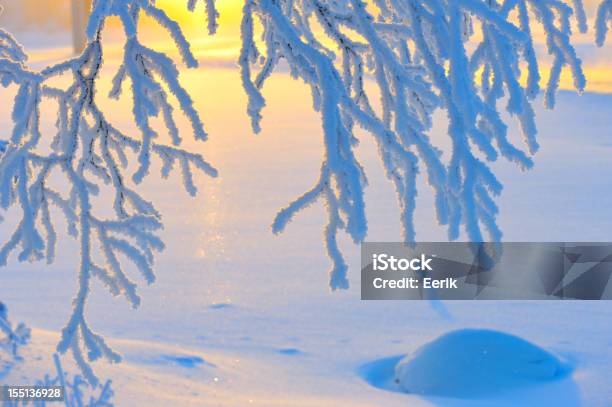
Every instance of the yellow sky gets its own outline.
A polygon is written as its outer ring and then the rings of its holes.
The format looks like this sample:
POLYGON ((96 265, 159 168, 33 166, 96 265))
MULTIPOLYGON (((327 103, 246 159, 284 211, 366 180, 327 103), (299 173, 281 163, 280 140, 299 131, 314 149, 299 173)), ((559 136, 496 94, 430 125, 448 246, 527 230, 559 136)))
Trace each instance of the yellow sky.
MULTIPOLYGON (((204 5, 203 1, 198 2, 195 12, 190 12, 186 9, 185 2, 173 0, 157 0, 157 4, 167 12, 172 17, 179 21, 184 28, 191 34, 191 38, 206 36, 206 22, 204 5)), ((219 29, 216 36, 237 38, 240 34, 239 30, 242 13, 243 2, 239 0, 216 0, 216 7, 220 14, 219 21, 219 29)))
MULTIPOLYGON (((220 14, 219 29, 216 35, 212 37, 207 35, 205 15, 203 2, 199 2, 197 10, 193 13, 187 11, 184 2, 173 0, 158 0, 158 5, 162 7, 174 18, 181 22, 197 53, 204 56, 233 60, 238 55, 240 44, 240 22, 243 2, 239 0, 217 0, 217 7, 220 14)), ((584 69, 588 79, 587 90, 597 92, 612 92, 612 47, 608 46, 596 52, 597 58, 593 57, 595 53, 589 50, 590 56, 581 55, 585 60, 584 69)), ((593 44, 592 28, 588 34, 575 34, 574 41, 578 44, 593 44)), ((568 71, 564 70, 561 79, 561 89, 573 89, 573 79, 568 71)), ((598 0, 584 0, 588 16, 594 16, 598 0)), ((543 85, 548 78, 549 61, 544 60, 541 65, 543 85)), ((544 43, 540 30, 534 29, 537 42, 544 43)))
MULTIPOLYGON (((162 8, 174 19, 180 23, 195 52, 206 63, 215 63, 222 61, 235 63, 240 47, 240 23, 242 12, 243 0, 217 0, 216 4, 220 15, 218 33, 212 37, 207 34, 204 1, 198 1, 196 11, 192 13, 186 9, 186 0, 157 0, 157 4, 162 8)), ((596 50, 593 44, 593 29, 586 35, 580 34, 574 36, 573 40, 578 46, 579 55, 584 61, 584 68, 588 81, 587 90, 598 92, 612 92, 612 39, 608 40, 608 44, 604 49, 596 50)), ((171 51, 175 49, 167 34, 155 24, 143 18, 143 35, 149 43, 165 51, 171 51)), ((561 81, 561 89, 573 89, 571 76, 565 69, 561 81)), ((593 17, 598 0, 585 0, 588 16, 593 17)), ((547 78, 547 73, 550 61, 546 60, 546 56, 543 52, 542 69, 543 85, 547 78)), ((116 36, 120 30, 114 30, 112 26, 118 26, 117 22, 109 24, 108 37, 116 36)), ((538 43, 543 44, 543 39, 539 29, 534 26, 534 34, 538 43)))

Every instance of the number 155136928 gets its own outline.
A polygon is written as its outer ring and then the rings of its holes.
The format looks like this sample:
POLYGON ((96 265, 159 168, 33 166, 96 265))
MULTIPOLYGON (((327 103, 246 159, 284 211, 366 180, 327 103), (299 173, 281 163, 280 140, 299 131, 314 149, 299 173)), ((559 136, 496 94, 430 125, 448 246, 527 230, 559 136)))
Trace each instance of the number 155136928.
POLYGON ((0 401, 64 401, 64 390, 63 386, 17 386, 5 385, 0 387, 0 401))

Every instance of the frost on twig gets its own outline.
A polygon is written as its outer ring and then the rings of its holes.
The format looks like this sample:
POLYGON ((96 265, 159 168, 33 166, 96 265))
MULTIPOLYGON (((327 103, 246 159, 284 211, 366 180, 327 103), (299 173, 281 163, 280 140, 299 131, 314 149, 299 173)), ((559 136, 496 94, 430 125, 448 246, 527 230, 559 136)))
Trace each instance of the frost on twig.
POLYGON ((332 263, 331 288, 347 287, 346 265, 337 243, 338 231, 343 230, 357 243, 366 237, 367 227, 363 194, 367 181, 363 170, 355 155, 356 127, 366 130, 375 139, 387 175, 397 190, 404 241, 415 242, 414 218, 417 175, 422 168, 435 196, 435 208, 439 224, 447 225, 449 239, 458 239, 462 226, 469 241, 500 240, 502 235, 496 223, 497 207, 494 200, 503 188, 488 164, 501 156, 526 169, 533 165, 531 156, 538 148, 532 102, 540 90, 540 71, 531 30, 535 24, 541 24, 552 65, 544 93, 546 106, 553 108, 562 68, 571 69, 577 91, 586 86, 581 64, 571 43, 573 15, 580 31, 586 30, 586 20, 581 1, 543 0, 375 0, 366 4, 361 0, 246 0, 243 12, 240 64, 243 84, 249 98, 248 109, 254 131, 258 131, 265 100, 261 92, 264 83, 282 59, 287 63, 293 76, 301 79, 310 87, 314 107, 321 115, 325 150, 319 178, 311 189, 280 211, 272 226, 274 232, 281 232, 296 213, 317 200, 325 201, 328 213, 325 241, 332 263), (438 108, 446 112, 451 149, 444 155, 429 134, 433 114, 438 108), (508 121, 501 113, 505 110, 518 122, 523 138, 522 147, 508 130, 508 121), (364 85, 368 76, 374 80, 375 90, 364 85), (257 27, 261 27, 261 43, 256 41, 257 27))
POLYGON ((163 163, 162 176, 166 178, 177 163, 186 189, 193 196, 196 192, 192 171, 196 169, 214 177, 217 171, 199 155, 183 149, 170 97, 175 97, 182 112, 189 120, 196 140, 206 140, 206 133, 190 97, 178 80, 178 70, 171 58, 142 44, 137 35, 138 18, 141 13, 149 15, 165 28, 176 43, 185 64, 191 68, 198 65, 178 25, 150 0, 96 0, 88 26, 88 43, 81 55, 36 71, 28 68, 26 54, 9 33, 0 30, 0 80, 3 86, 17 88, 12 114, 13 130, 0 158, 0 206, 4 209, 19 207, 20 217, 16 228, 0 248, 0 265, 6 265, 9 255, 15 251, 19 261, 54 260, 57 237, 55 212, 64 216, 68 228, 67 233, 79 241, 80 261, 77 292, 70 317, 57 348, 60 353, 70 351, 89 383, 95 386, 98 382, 89 363, 103 357, 115 363, 121 357, 109 347, 101 336, 93 332, 86 320, 85 309, 93 277, 98 278, 112 294, 124 296, 135 308, 140 302, 135 283, 125 272, 125 264, 132 264, 148 284, 154 281, 154 254, 165 247, 157 233, 162 228, 161 217, 156 208, 129 185, 128 155, 131 151, 138 156, 137 168, 130 178, 137 184, 148 175, 152 157, 158 157, 163 163), (102 33, 105 19, 115 15, 120 18, 126 37, 123 59, 114 79, 111 97, 118 98, 126 84, 130 84, 133 116, 140 135, 126 135, 105 114, 96 94, 96 85, 103 62, 102 33), (48 148, 50 134, 43 134, 40 125, 42 99, 52 99, 58 106, 56 131, 48 148), (103 188, 110 188, 113 198, 112 217, 97 215, 93 201, 103 188), (171 145, 160 142, 151 120, 158 116, 162 116, 172 141, 171 145), (71 77, 69 86, 62 88, 53 85, 53 78, 71 77), (54 190, 49 181, 52 176, 63 178, 63 190, 54 190))
MULTIPOLYGON (((205 4, 205 8, 207 17, 207 28, 209 34, 215 34, 218 27, 218 21, 219 14, 216 8, 215 4, 215 0, 201 0, 205 4)), ((199 0, 188 0, 188 9, 193 12, 199 0)))
MULTIPOLYGON (((109 380, 102 384, 93 385, 84 380, 81 375, 76 375, 72 376, 65 372, 58 355, 54 353, 53 357, 55 372, 50 374, 45 374, 44 378, 37 380, 33 385, 41 387, 48 387, 61 386, 64 390, 63 404, 68 407, 113 407, 112 399, 114 395, 112 388, 112 382, 109 380)), ((1 407, 11 407, 26 406, 30 405, 29 401, 4 401, 1 407)), ((32 403, 38 407, 55 406, 58 402, 47 402, 43 400, 39 400, 32 403)))
POLYGON ((30 329, 22 323, 20 323, 15 327, 9 320, 7 307, 0 301, 0 379, 4 376, 5 370, 7 367, 10 371, 10 368, 13 363, 22 359, 18 352, 20 347, 24 346, 29 342, 31 333, 30 329))
POLYGON ((608 25, 612 25, 612 0, 603 0, 599 6, 597 12, 595 27, 596 42, 598 46, 603 46, 607 36, 608 30, 609 29, 608 25))
POLYGON ((57 354, 53 354, 53 358, 56 371, 55 376, 45 375, 44 379, 37 382, 36 386, 62 386, 64 389, 64 401, 67 406, 113 407, 112 399, 114 395, 112 388, 112 381, 108 380, 104 383, 92 384, 84 380, 81 376, 77 375, 70 377, 63 369, 60 358, 57 354))

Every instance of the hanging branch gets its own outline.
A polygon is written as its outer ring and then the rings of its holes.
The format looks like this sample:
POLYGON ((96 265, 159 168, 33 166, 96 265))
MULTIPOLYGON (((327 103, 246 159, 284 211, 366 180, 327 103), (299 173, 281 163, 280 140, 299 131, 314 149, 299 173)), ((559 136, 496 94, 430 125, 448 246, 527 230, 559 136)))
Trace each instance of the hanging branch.
MULTIPOLYGON (((570 69, 576 90, 583 91, 586 83, 580 61, 571 42, 573 20, 580 31, 587 31, 586 19, 581 0, 376 0, 367 4, 360 0, 245 0, 241 25, 242 45, 239 61, 243 85, 249 98, 247 109, 254 131, 258 132, 265 102, 261 89, 282 60, 310 87, 314 109, 320 113, 325 151, 318 179, 311 188, 279 212, 271 228, 279 234, 299 211, 321 199, 326 204, 328 217, 323 240, 333 264, 329 285, 334 289, 348 287, 347 266, 337 241, 340 230, 346 232, 355 243, 363 241, 367 233, 364 192, 368 179, 355 154, 357 127, 370 133, 377 145, 386 174, 397 192, 404 241, 415 242, 414 219, 418 174, 422 170, 435 196, 435 209, 439 223, 447 226, 449 239, 459 239, 462 227, 469 241, 499 241, 502 235, 495 221, 498 209, 494 199, 503 189, 489 165, 501 156, 524 169, 532 167, 532 155, 538 150, 533 101, 542 90, 546 107, 553 108, 562 70, 570 69), (541 24, 552 63, 545 88, 540 89, 540 69, 532 35, 533 25, 541 24), (435 110, 441 109, 446 112, 451 149, 444 153, 429 135, 435 110), (518 123, 523 137, 522 145, 510 136, 504 110, 518 123), (368 77, 372 78, 375 90, 365 85, 368 77), (260 46, 256 41, 258 29, 262 31, 260 46)), ((63 353, 70 350, 90 383, 98 383, 88 362, 104 357, 114 362, 120 359, 88 325, 84 314, 92 278, 99 278, 113 295, 123 295, 135 307, 140 303, 135 284, 125 272, 125 264, 132 263, 148 283, 154 281, 153 256, 165 246, 156 233, 162 228, 161 215, 129 184, 139 184, 149 173, 153 156, 161 159, 164 179, 178 162, 185 188, 193 196, 196 192, 192 169, 216 177, 216 170, 199 155, 182 148, 171 96, 190 122, 196 141, 208 137, 188 92, 178 82, 178 70, 171 58, 140 43, 137 32, 139 14, 146 13, 168 32, 187 68, 198 64, 178 24, 156 5, 155 0, 96 0, 87 27, 88 43, 81 55, 38 71, 28 68, 26 54, 10 34, 0 30, 0 84, 18 89, 12 112, 13 128, 9 140, 0 140, 0 206, 6 210, 14 206, 21 214, 16 228, 0 249, 0 265, 15 251, 20 261, 54 260, 57 235, 51 209, 55 207, 67 220, 68 234, 79 240, 81 259, 73 311, 57 349, 63 353), (108 119, 96 99, 96 84, 103 61, 102 35, 104 23, 109 16, 119 17, 126 37, 122 63, 114 77, 110 97, 119 98, 126 83, 130 82, 133 114, 140 135, 127 135, 108 119), (57 130, 49 151, 44 152, 40 122, 41 100, 50 98, 58 104, 57 130), (113 217, 97 216, 92 200, 104 186, 113 190, 113 217), (172 145, 160 143, 151 118, 162 117, 172 145), (51 174, 60 174, 66 182, 67 190, 55 191, 48 184, 51 174), (53 87, 50 80, 62 75, 73 78, 68 88, 53 87), (137 154, 137 169, 128 177, 128 153, 137 154)), ((599 7, 596 25, 596 42, 603 45, 612 13, 612 1, 604 0, 599 7)), ((218 14, 213 0, 204 0, 210 34, 216 31, 218 14)), ((198 0, 187 0, 187 9, 194 10, 198 0)))
POLYGON ((150 202, 129 186, 127 157, 130 151, 138 155, 138 168, 131 178, 137 185, 148 175, 152 157, 159 157, 163 164, 162 175, 165 179, 178 162, 185 188, 192 195, 196 194, 192 171, 196 169, 214 178, 218 173, 202 156, 183 149, 169 95, 174 96, 182 112, 190 121, 196 141, 207 139, 202 123, 190 97, 178 81, 178 71, 171 58, 140 43, 137 34, 138 18, 141 12, 153 17, 173 38, 186 65, 193 68, 198 65, 178 25, 150 0, 98 0, 94 4, 87 30, 89 41, 81 55, 37 71, 27 68, 25 52, 8 33, 0 30, 0 80, 5 87, 16 86, 18 90, 13 109, 13 131, 0 159, 0 204, 4 210, 17 205, 21 212, 21 219, 13 233, 0 249, 0 264, 6 265, 10 253, 17 251, 19 261, 54 260, 57 235, 51 208, 56 207, 67 221, 69 234, 80 242, 80 259, 77 292, 70 317, 57 348, 60 353, 70 351, 89 383, 96 385, 98 381, 89 363, 103 357, 114 363, 121 359, 87 323, 85 311, 92 278, 99 278, 113 295, 123 295, 134 308, 140 303, 135 284, 125 272, 125 264, 132 263, 148 284, 154 281, 154 253, 163 250, 164 244, 157 234, 162 227, 161 216, 150 202), (120 16, 127 39, 124 48, 124 59, 115 76, 111 97, 118 98, 126 82, 130 83, 134 119, 140 132, 139 137, 126 135, 106 117, 96 98, 96 85, 103 62, 102 32, 105 19, 114 15, 120 16), (58 106, 57 130, 49 152, 42 153, 40 124, 41 102, 45 98, 54 100, 58 106), (113 218, 97 215, 92 200, 100 193, 102 184, 113 190, 113 218), (159 143, 151 119, 160 115, 165 120, 173 145, 159 143), (52 173, 62 174, 66 190, 56 191, 47 184, 52 173), (50 79, 68 75, 74 80, 66 89, 49 86, 50 79))
POLYGON ((324 0, 246 0, 243 12, 240 64, 243 84, 249 98, 248 110, 254 131, 258 131, 265 100, 261 92, 264 83, 283 58, 294 76, 302 79, 311 89, 314 107, 321 115, 325 148, 320 177, 313 188, 279 212, 272 226, 274 232, 280 232, 297 212, 319 199, 325 202, 328 212, 325 242, 332 262, 331 289, 347 287, 346 266, 337 243, 338 231, 343 230, 356 242, 362 242, 367 231, 363 190, 367 183, 364 171, 353 153, 356 143, 355 126, 365 129, 375 139, 387 175, 397 190, 404 241, 415 242, 414 216, 417 175, 422 168, 435 196, 435 208, 439 223, 448 226, 448 239, 458 239, 461 225, 470 241, 500 240, 502 235, 495 220, 498 210, 494 200, 503 188, 487 164, 502 156, 525 169, 534 165, 530 156, 538 149, 532 101, 539 92, 540 75, 530 25, 538 22, 544 27, 547 49, 554 61, 545 91, 546 106, 553 107, 561 70, 567 66, 572 72, 576 89, 583 91, 585 84, 581 64, 571 44, 570 18, 574 13, 580 30, 586 30, 586 21, 580 0, 569 4, 554 0, 461 1, 457 0, 375 0, 369 7, 361 0, 330 1, 324 0), (445 157, 429 135, 433 112, 438 109, 446 111, 452 148, 445 157), (505 110, 518 121, 524 138, 524 149, 511 140, 499 104, 506 100, 505 110), (262 50, 255 43, 255 20, 262 26, 262 50), (365 90, 366 77, 372 77, 377 90, 365 90), (528 68, 526 85, 520 81, 522 63, 528 68), (380 108, 371 102, 373 96, 380 98, 380 108), (518 23, 512 22, 511 13, 518 15, 518 23))
POLYGON ((604 0, 599 6, 597 11, 597 15, 595 25, 596 44, 601 47, 604 43, 606 39, 608 31, 608 24, 612 25, 612 0, 604 0))
POLYGON ((19 349, 28 344, 31 336, 31 331, 25 324, 20 323, 15 326, 9 321, 7 307, 0 301, 0 362, 4 362, 4 366, 0 365, 0 378, 11 370, 14 363, 22 360, 22 358, 19 354, 19 349))

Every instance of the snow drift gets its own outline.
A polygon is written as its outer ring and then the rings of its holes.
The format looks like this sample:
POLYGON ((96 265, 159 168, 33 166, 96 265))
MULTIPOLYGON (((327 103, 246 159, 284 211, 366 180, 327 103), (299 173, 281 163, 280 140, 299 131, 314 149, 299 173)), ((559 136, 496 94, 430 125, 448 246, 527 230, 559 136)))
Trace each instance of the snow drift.
POLYGON ((401 389, 405 392, 429 396, 437 396, 459 398, 484 398, 520 388, 557 380, 568 375, 571 369, 549 352, 521 338, 500 332, 488 330, 464 329, 448 333, 421 347, 398 362, 395 369, 396 380, 401 389))

